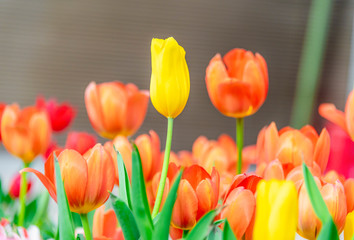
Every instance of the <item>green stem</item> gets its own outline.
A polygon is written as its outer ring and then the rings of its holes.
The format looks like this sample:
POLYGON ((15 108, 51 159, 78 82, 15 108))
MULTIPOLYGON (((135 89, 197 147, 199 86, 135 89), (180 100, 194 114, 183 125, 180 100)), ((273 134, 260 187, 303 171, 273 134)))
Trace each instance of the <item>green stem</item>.
MULTIPOLYGON (((27 174, 28 173, 24 172, 22 173, 21 174, 20 193, 20 197, 19 195, 20 201, 20 211, 18 219, 18 224, 19 226, 23 226, 24 224, 25 215, 26 203, 27 185, 27 177, 26 179, 27 174)), ((29 167, 29 163, 24 163, 24 168, 25 168, 29 167)))
POLYGON ((242 172, 242 154, 243 144, 244 126, 244 118, 236 118, 236 140, 238 152, 238 157, 237 170, 237 174, 241 174, 242 172))
POLYGON ((87 214, 80 214, 81 219, 84 230, 86 240, 92 240, 92 237, 89 224, 87 214))
POLYGON ((159 185, 155 203, 152 213, 152 218, 155 218, 159 211, 163 195, 168 171, 169 161, 171 146, 172 139, 173 125, 173 118, 168 118, 168 124, 166 142, 164 158, 163 166, 159 185))
POLYGON ((189 230, 183 230, 183 233, 182 238, 186 238, 189 232, 189 230))

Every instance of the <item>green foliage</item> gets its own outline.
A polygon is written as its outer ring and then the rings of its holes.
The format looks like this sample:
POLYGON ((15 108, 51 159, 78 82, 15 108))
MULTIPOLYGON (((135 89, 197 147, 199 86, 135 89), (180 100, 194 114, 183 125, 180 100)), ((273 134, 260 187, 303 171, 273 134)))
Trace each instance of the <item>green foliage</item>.
POLYGON ((186 237, 186 240, 201 240, 205 239, 208 235, 212 227, 211 225, 212 225, 214 219, 217 214, 216 210, 212 210, 207 213, 199 220, 195 226, 189 233, 186 237))
POLYGON ((131 188, 128 175, 127 172, 122 156, 117 150, 114 145, 113 145, 115 152, 116 150, 117 158, 118 173, 119 179, 119 198, 124 201, 129 208, 132 208, 131 199, 131 195, 130 197, 131 192, 131 188))
POLYGON ((316 214, 321 221, 323 226, 319 235, 318 238, 322 240, 329 239, 334 240, 339 239, 338 232, 332 218, 324 201, 312 175, 305 163, 303 163, 303 169, 304 179, 307 191, 313 208, 316 214))
POLYGON ((55 162, 55 172, 56 180, 57 192, 58 214, 59 239, 62 240, 66 240, 75 239, 72 217, 69 207, 68 202, 65 191, 64 185, 62 180, 60 168, 58 160, 56 156, 54 154, 55 162))
POLYGON ((237 240, 230 226, 228 221, 226 220, 224 225, 223 234, 223 240, 237 240))

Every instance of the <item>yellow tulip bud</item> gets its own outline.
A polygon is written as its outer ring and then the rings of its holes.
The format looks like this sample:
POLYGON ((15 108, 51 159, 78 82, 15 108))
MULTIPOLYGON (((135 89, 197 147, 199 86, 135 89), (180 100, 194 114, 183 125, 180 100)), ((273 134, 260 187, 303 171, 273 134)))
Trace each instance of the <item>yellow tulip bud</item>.
POLYGON ((298 207, 297 192, 293 182, 289 181, 283 181, 273 180, 267 181, 263 180, 259 182, 257 187, 256 208, 256 216, 253 235, 253 240, 272 240, 276 239, 289 240, 294 240, 296 231, 298 211, 298 207))
POLYGON ((351 212, 347 215, 344 230, 344 240, 352 240, 352 239, 354 235, 354 211, 352 212, 351 212))
POLYGON ((179 46, 176 40, 172 37, 165 40, 161 39, 152 39, 151 48, 151 58, 152 70, 150 86, 150 94, 152 103, 156 110, 167 118, 176 118, 183 110, 188 100, 190 89, 190 81, 188 67, 185 58, 185 52, 183 47, 179 46))

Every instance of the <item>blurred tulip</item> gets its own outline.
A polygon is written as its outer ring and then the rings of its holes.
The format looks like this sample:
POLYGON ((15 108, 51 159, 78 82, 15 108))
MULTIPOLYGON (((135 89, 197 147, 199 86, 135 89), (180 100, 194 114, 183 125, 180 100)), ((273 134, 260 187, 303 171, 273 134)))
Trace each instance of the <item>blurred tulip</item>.
POLYGON ((31 163, 37 155, 44 153, 49 145, 51 134, 51 127, 46 113, 35 107, 27 107, 21 110, 17 104, 16 104, 6 106, 6 107, 3 113, 1 124, 1 131, 3 143, 7 151, 21 159, 25 163, 31 163))
MULTIPOLYGON (((81 214, 87 213, 97 208, 106 202, 114 185, 114 164, 110 155, 100 144, 96 144, 93 148, 88 151, 83 155, 74 150, 67 149, 63 151, 58 155, 58 159, 60 167, 65 190, 70 208, 71 211, 81 214)), ((45 165, 45 175, 34 169, 30 168, 26 168, 20 171, 23 172, 31 172, 35 174, 47 189, 52 198, 56 201, 56 186, 54 168, 54 158, 53 153, 46 162, 45 165)))
POLYGON ((353 211, 354 209, 354 179, 352 178, 350 178, 346 180, 344 184, 344 188, 346 197, 347 207, 347 211, 348 213, 353 211))
POLYGON ((166 40, 153 38, 151 44, 151 59, 152 69, 150 87, 150 94, 152 103, 158 112, 167 118, 176 118, 183 110, 188 100, 190 89, 190 83, 189 72, 185 57, 185 51, 172 36, 166 39, 166 40))
POLYGON ((277 159, 268 164, 264 171, 263 176, 265 180, 277 179, 278 180, 284 180, 284 172, 283 167, 279 160, 277 159))
POLYGON ((98 208, 95 212, 93 219, 93 224, 92 233, 94 240, 101 239, 120 240, 124 240, 123 234, 120 228, 117 227, 118 223, 116 215, 113 209, 110 209, 105 212, 105 207, 103 204, 102 206, 98 208))
MULTIPOLYGON (((343 230, 345 222, 345 218, 347 214, 347 209, 346 198, 343 185, 337 180, 334 184, 330 183, 327 183, 322 186, 320 180, 315 176, 315 180, 318 187, 330 213, 337 227, 339 234, 343 230)), ((321 228, 321 223, 314 212, 313 208, 308 196, 305 184, 303 184, 300 190, 299 195, 299 211, 298 232, 300 235, 308 239, 315 239, 319 233, 321 228)))
POLYGON ((338 179, 343 185, 345 182, 345 177, 339 174, 335 171, 333 170, 328 171, 324 176, 322 176, 321 180, 327 183, 335 183, 338 179))
MULTIPOLYGON (((20 192, 21 179, 21 175, 20 174, 16 174, 13 178, 10 184, 9 191, 9 193, 10 197, 14 199, 19 198, 20 192)), ((28 194, 30 190, 32 185, 32 181, 30 180, 28 180, 27 185, 27 189, 26 194, 28 194)))
MULTIPOLYGON (((257 176, 253 175, 240 174, 235 177, 232 182, 223 202, 224 207, 220 215, 220 219, 227 219, 237 239, 241 239, 246 232, 249 227, 252 233, 252 227, 253 221, 256 205, 256 201, 254 195, 257 185, 261 178, 257 176)), ((248 239, 252 239, 252 235, 246 238, 248 239)))
POLYGON ((0 102, 0 142, 2 140, 1 135, 1 121, 4 110, 5 110, 6 104, 0 102))
POLYGON ((242 49, 233 49, 226 54, 222 60, 220 54, 215 55, 211 60, 206 70, 206 83, 209 96, 214 106, 223 114, 230 117, 241 118, 254 114, 261 106, 265 101, 268 91, 268 72, 266 63, 263 57, 257 53, 255 55, 249 51, 242 49))
POLYGON ((44 98, 40 96, 38 96, 36 100, 36 106, 41 109, 46 111, 48 114, 52 129, 55 132, 59 132, 63 130, 69 126, 75 117, 75 113, 76 114, 74 109, 68 102, 64 102, 59 105, 56 100, 57 99, 50 99, 46 102, 44 98))
POLYGON ((196 222, 207 212, 215 208, 218 202, 220 177, 215 168, 210 175, 201 167, 197 165, 194 165, 185 169, 179 187, 177 195, 177 199, 173 209, 171 226, 182 229, 189 229, 193 228, 196 222))
POLYGON ((347 132, 347 133, 354 142, 354 90, 352 91, 351 91, 348 97, 346 102, 345 111, 343 112, 337 109, 336 108, 334 104, 326 103, 324 103, 320 105, 318 110, 320 115, 329 121, 337 125, 347 132))
POLYGON ((268 181, 262 180, 257 187, 257 192, 256 205, 257 203, 255 222, 253 236, 253 240, 269 240, 280 239, 285 240, 289 239, 293 240, 295 237, 298 215, 298 206, 297 193, 294 184, 289 181, 284 181, 272 180, 268 181))
POLYGON ((51 141, 48 146, 46 151, 43 153, 44 161, 46 161, 52 153, 53 152, 56 150, 59 150, 61 152, 63 150, 65 150, 54 141, 51 141))
POLYGON ((85 90, 85 102, 87 111, 91 124, 98 134, 105 138, 112 139, 119 135, 128 136, 132 135, 136 132, 143 122, 145 117, 148 105, 148 97, 149 95, 147 91, 141 91, 133 84, 124 84, 120 82, 109 82, 98 84, 91 82, 85 90))
POLYGON ((96 137, 93 135, 86 132, 79 132, 73 131, 68 133, 65 145, 65 148, 70 149, 76 150, 78 152, 83 155, 87 151, 91 148, 95 146, 96 142, 96 137))
POLYGON ((354 236, 354 212, 350 212, 346 217, 346 220, 344 230, 344 240, 352 240, 352 239, 354 236))

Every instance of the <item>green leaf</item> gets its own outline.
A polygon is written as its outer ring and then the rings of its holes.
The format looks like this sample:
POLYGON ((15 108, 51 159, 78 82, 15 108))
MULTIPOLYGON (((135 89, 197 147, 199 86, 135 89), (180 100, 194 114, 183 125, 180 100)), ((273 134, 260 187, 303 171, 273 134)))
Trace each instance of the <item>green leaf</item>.
POLYGON ((211 231, 211 226, 214 219, 216 215, 217 215, 216 210, 211 210, 202 217, 188 235, 187 234, 186 240, 202 240, 206 238, 209 233, 210 229, 211 231))
POLYGON ((83 234, 78 234, 76 240, 85 240, 85 238, 83 234))
POLYGON ((29 227, 30 223, 31 224, 34 217, 36 213, 39 199, 37 198, 36 198, 30 202, 26 206, 26 213, 24 221, 24 227, 29 227))
POLYGON ((118 220, 123 232, 124 238, 127 240, 134 240, 139 239, 140 235, 136 222, 134 218, 133 214, 127 205, 125 201, 118 199, 112 194, 111 193, 111 197, 113 204, 113 208, 117 216, 118 220))
POLYGON ((336 227, 331 217, 323 226, 317 238, 317 240, 339 240, 338 232, 336 227))
POLYGON ((226 221, 226 219, 221 219, 216 221, 213 223, 215 226, 218 226, 226 221))
POLYGON ((223 240, 237 240, 227 220, 225 220, 225 222, 223 232, 223 240))
POLYGON ((312 175, 305 163, 303 163, 303 171, 304 179, 307 191, 313 208, 316 214, 321 221, 323 223, 324 223, 328 222, 331 217, 331 216, 325 203, 320 192, 312 175))
POLYGON ((208 236, 208 240, 222 240, 223 238, 223 233, 219 227, 215 226, 215 223, 214 225, 208 236))
POLYGON ((153 223, 151 218, 150 209, 148 204, 145 185, 142 167, 140 155, 136 145, 133 143, 132 160, 132 201, 133 213, 135 217, 139 231, 143 240, 148 240, 152 239, 153 227, 153 223))
POLYGON ((32 221, 32 223, 38 226, 39 227, 43 224, 43 220, 46 218, 48 210, 49 198, 49 193, 46 191, 44 191, 40 196, 38 200, 38 206, 32 221))
POLYGON ((74 230, 72 219, 72 216, 69 208, 68 201, 66 195, 64 186, 61 175, 61 172, 58 160, 55 154, 54 153, 55 165, 55 173, 56 179, 57 193, 58 215, 59 238, 61 240, 71 240, 75 239, 74 230))
POLYGON ((115 147, 113 143, 114 150, 116 151, 117 155, 118 177, 119 175, 119 198, 125 202, 130 209, 132 209, 131 199, 130 195, 131 191, 131 188, 128 175, 127 172, 122 156, 119 152, 115 147))
POLYGON ((177 194, 178 188, 182 175, 182 171, 180 171, 177 177, 175 182, 172 187, 168 195, 161 212, 160 212, 158 221, 157 221, 153 235, 153 239, 168 239, 170 226, 171 219, 172 215, 173 207, 177 198, 177 194))

